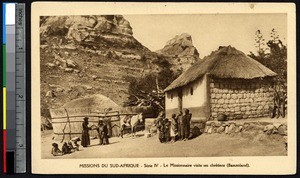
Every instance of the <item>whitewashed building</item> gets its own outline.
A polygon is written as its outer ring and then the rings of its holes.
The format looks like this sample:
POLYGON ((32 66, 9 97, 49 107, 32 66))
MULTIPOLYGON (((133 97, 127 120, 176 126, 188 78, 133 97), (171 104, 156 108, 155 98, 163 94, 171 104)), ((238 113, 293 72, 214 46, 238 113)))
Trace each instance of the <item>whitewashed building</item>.
POLYGON ((164 90, 165 94, 166 116, 170 117, 173 113, 177 114, 187 108, 192 114, 192 120, 203 120, 214 119, 220 114, 226 114, 229 119, 243 119, 248 118, 263 117, 269 115, 269 110, 273 105, 273 77, 277 75, 272 71, 255 60, 249 57, 242 52, 230 46, 225 47, 221 47, 202 60, 197 62, 175 80, 164 90))

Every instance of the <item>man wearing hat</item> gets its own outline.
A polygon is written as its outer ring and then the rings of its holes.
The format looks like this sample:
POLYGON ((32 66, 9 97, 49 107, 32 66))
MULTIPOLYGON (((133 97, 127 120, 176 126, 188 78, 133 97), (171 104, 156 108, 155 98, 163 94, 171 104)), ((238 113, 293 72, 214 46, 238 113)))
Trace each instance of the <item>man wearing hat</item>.
POLYGON ((89 130, 91 130, 91 128, 87 125, 89 124, 88 119, 89 119, 88 117, 84 117, 83 120, 84 120, 82 124, 83 130, 82 129, 82 134, 81 145, 84 147, 88 147, 86 146, 90 145, 90 141, 89 130))

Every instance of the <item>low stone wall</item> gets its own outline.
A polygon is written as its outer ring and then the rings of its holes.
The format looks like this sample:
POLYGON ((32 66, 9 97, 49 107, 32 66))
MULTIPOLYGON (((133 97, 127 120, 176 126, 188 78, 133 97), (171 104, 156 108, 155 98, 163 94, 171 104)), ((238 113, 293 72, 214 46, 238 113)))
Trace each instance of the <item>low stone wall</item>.
POLYGON ((254 80, 230 79, 211 79, 210 84, 211 120, 214 120, 219 114, 223 114, 227 115, 229 120, 238 119, 255 118, 268 116, 270 111, 270 107, 273 107, 273 89, 271 86, 271 81, 266 79, 264 80, 252 79, 254 80))
POLYGON ((266 134, 268 135, 273 134, 279 134, 283 136, 287 136, 287 124, 285 123, 281 123, 261 122, 254 122, 256 121, 251 122, 247 122, 229 121, 206 121, 206 126, 204 130, 204 133, 211 134, 215 133, 224 134, 233 134, 241 132, 252 131, 257 130, 261 130, 266 134))

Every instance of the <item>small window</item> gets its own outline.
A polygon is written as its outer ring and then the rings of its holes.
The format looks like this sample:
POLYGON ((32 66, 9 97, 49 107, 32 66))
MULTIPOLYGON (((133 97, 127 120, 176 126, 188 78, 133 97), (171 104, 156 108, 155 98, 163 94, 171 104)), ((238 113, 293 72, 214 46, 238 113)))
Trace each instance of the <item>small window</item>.
POLYGON ((171 94, 171 99, 173 99, 173 94, 171 94))
POLYGON ((193 88, 190 88, 190 94, 193 95, 193 88))

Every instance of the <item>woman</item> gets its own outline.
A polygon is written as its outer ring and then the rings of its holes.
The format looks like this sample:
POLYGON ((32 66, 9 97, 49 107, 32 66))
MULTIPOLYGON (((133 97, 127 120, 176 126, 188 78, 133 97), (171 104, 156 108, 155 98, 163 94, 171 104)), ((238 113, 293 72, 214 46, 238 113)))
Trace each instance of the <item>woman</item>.
POLYGON ((54 156, 62 156, 63 155, 62 151, 58 148, 58 144, 56 143, 52 143, 52 147, 51 154, 54 156))
POLYGON ((170 134, 172 139, 171 142, 175 142, 177 140, 178 134, 178 123, 177 119, 176 114, 172 114, 171 119, 171 132, 170 134))
POLYGON ((158 136, 159 134, 159 140, 162 144, 164 141, 164 132, 163 134, 164 126, 164 122, 163 124, 164 116, 164 112, 160 112, 160 113, 155 122, 155 124, 159 133, 158 136))
POLYGON ((183 130, 184 123, 183 120, 183 113, 180 111, 177 116, 178 130, 178 139, 181 140, 183 139, 183 135, 185 134, 182 134, 183 130))
POLYGON ((84 147, 88 147, 86 146, 90 145, 90 141, 89 130, 91 130, 91 128, 87 125, 89 124, 88 120, 89 118, 87 117, 85 117, 83 118, 84 122, 82 123, 83 131, 82 129, 82 134, 81 145, 84 147))

